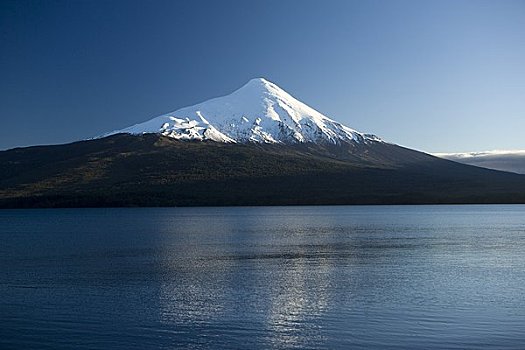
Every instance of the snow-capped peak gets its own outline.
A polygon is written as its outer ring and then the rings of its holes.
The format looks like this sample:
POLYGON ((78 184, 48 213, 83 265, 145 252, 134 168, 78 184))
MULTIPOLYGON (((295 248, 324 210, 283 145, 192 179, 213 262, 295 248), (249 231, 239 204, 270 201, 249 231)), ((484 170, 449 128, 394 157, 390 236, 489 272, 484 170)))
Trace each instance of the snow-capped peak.
POLYGON ((296 99, 275 84, 263 78, 256 78, 249 81, 243 86, 229 95, 208 100, 193 106, 183 108, 160 116, 139 124, 103 135, 104 136, 120 133, 140 134, 147 133, 157 133, 170 137, 183 140, 209 140, 228 143, 244 143, 248 142, 292 144, 308 142, 337 144, 343 142, 382 142, 376 136, 360 133, 331 119, 296 99))

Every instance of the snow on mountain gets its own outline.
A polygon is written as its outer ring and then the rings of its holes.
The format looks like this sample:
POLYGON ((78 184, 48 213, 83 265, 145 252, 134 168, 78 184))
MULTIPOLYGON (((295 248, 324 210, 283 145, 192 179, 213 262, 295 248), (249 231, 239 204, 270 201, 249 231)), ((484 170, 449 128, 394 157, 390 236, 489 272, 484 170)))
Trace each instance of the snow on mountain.
POLYGON ((146 133, 157 133, 170 137, 183 140, 209 140, 228 143, 244 143, 248 142, 293 144, 306 142, 338 144, 342 142, 383 142, 379 138, 373 135, 361 133, 345 126, 327 117, 296 99, 276 85, 262 78, 257 78, 251 80, 242 87, 229 95, 212 99, 199 104, 174 111, 124 129, 114 131, 101 136, 103 137, 119 133, 141 134, 146 133))

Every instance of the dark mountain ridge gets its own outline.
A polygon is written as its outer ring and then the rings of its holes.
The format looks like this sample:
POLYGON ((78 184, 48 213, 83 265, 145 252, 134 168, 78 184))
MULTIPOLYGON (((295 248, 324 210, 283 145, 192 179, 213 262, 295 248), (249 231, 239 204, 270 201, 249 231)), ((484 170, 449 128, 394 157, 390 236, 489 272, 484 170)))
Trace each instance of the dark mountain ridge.
POLYGON ((237 144, 208 141, 181 141, 156 134, 133 135, 119 134, 108 137, 60 145, 19 148, 0 152, 0 208, 25 207, 173 206, 274 205, 377 204, 510 203, 525 203, 525 176, 464 165, 384 142, 341 144, 337 145, 306 143, 287 145, 255 143, 237 144))

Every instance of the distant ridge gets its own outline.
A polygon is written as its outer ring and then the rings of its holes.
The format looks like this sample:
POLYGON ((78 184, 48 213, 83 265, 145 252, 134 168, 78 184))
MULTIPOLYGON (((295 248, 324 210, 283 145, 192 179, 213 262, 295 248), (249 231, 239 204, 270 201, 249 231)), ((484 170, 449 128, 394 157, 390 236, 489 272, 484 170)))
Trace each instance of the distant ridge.
POLYGON ((520 174, 525 174, 525 150, 497 150, 493 151, 474 152, 454 153, 434 153, 435 156, 451 160, 462 163, 496 170, 512 172, 520 174))

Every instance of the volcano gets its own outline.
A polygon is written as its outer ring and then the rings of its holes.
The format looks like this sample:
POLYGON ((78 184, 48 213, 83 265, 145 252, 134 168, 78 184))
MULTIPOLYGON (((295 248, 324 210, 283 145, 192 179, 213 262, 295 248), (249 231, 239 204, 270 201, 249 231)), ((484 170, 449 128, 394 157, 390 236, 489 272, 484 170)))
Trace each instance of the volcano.
POLYGON ((139 206, 284 205, 376 204, 525 203, 525 176, 461 164, 387 142, 372 134, 363 133, 348 127, 304 104, 276 85, 262 78, 251 80, 233 93, 156 117, 143 123, 110 132, 92 139, 67 144, 18 148, 0 152, 0 207, 72 207, 139 206))

